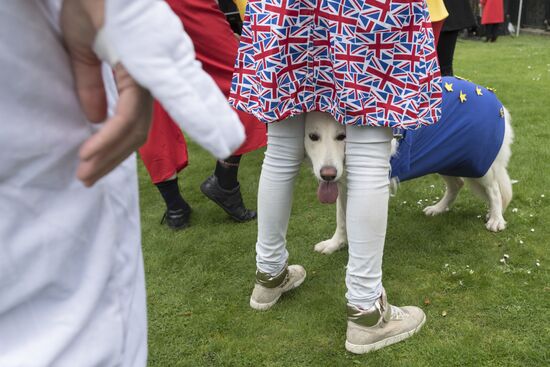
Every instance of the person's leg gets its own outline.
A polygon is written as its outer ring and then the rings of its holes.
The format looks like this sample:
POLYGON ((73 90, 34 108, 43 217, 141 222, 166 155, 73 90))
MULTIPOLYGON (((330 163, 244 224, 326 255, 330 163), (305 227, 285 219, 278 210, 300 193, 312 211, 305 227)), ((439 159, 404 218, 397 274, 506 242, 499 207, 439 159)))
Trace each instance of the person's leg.
POLYGON ((348 328, 346 338, 346 350, 359 354, 366 353, 403 340, 419 330, 425 320, 425 315, 421 309, 414 307, 396 307, 388 304, 382 284, 382 261, 387 222, 389 187, 390 156, 392 133, 390 128, 346 126, 346 165, 348 190, 346 224, 348 237, 349 255, 346 278, 348 309, 348 328))
POLYGON ((487 42, 495 42, 496 40, 496 38, 497 24, 492 23, 486 25, 487 33, 487 42))
POLYGON ((190 215, 192 210, 188 203, 184 199, 180 191, 177 174, 175 174, 167 180, 155 184, 161 195, 166 205, 166 211, 160 223, 165 223, 170 228, 176 230, 183 229, 189 225, 190 215))
POLYGON ((491 25, 491 42, 496 42, 496 41, 498 37, 499 23, 496 23, 491 25))
POLYGON ((348 291, 346 295, 348 302, 364 309, 369 309, 380 296, 382 289, 382 258, 387 222, 387 215, 389 195, 390 143, 392 136, 390 128, 383 128, 348 126, 346 130, 346 166, 348 191, 347 204, 346 229, 348 234, 349 256, 346 279, 348 291))
POLYGON ((179 189, 178 178, 175 173, 173 176, 166 180, 155 184, 166 204, 167 210, 175 210, 189 206, 182 196, 179 189))
POLYGON ((234 155, 222 160, 218 160, 216 164, 215 172, 214 173, 218 179, 220 187, 226 190, 230 190, 233 189, 239 185, 238 178, 237 179, 239 166, 242 155, 234 155))
POLYGON ((488 31, 487 37, 487 41, 489 42, 493 42, 494 24, 488 24, 487 27, 487 33, 488 31))
POLYGON ((286 120, 268 125, 268 144, 260 177, 258 195, 258 237, 256 247, 256 260, 257 264, 256 283, 250 301, 251 307, 261 310, 269 309, 276 302, 282 293, 299 285, 305 277, 305 270, 300 266, 287 266, 288 252, 286 248, 286 236, 291 210, 294 181, 299 172, 304 156, 304 114, 286 120))
POLYGON ((179 127, 173 121, 167 113, 158 102, 155 102, 153 113, 153 121, 147 141, 139 150, 140 156, 145 166, 148 171, 152 181, 156 186, 165 202, 166 208, 162 221, 166 223, 171 229, 180 229, 186 227, 189 223, 191 208, 180 193, 177 177, 177 173, 187 166, 188 160, 186 143, 183 135, 179 127))
POLYGON ((440 38, 437 47, 437 52, 442 76, 453 76, 453 61, 455 48, 459 31, 457 30, 455 31, 445 31, 441 32, 440 38))
POLYGON ((201 184, 200 188, 203 194, 220 206, 232 219, 241 222, 252 220, 258 216, 256 212, 245 207, 242 197, 239 183, 237 178, 241 155, 234 155, 222 160, 218 160, 215 169, 214 174, 210 176, 201 184))

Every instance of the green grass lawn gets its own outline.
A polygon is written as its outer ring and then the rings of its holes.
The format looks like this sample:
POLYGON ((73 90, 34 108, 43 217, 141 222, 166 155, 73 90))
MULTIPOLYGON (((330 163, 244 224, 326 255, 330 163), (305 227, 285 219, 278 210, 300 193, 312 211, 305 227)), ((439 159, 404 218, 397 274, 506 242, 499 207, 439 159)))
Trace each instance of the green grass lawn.
MULTIPOLYGON (((150 366, 421 366, 550 366, 550 204, 549 176, 550 169, 550 37, 522 36, 518 40, 503 36, 494 44, 469 41, 458 41, 454 72, 481 85, 496 88, 498 96, 511 112, 516 136, 509 171, 512 178, 519 181, 514 187, 514 199, 505 215, 509 228, 498 234, 488 232, 484 227, 485 205, 466 190, 459 197, 454 208, 441 217, 425 217, 420 209, 443 195, 444 185, 438 177, 432 176, 405 183, 390 201, 389 223, 384 260, 384 282, 391 302, 397 305, 419 305, 426 311, 427 321, 422 331, 409 340, 367 355, 355 356, 344 350, 346 324, 344 276, 348 253, 344 250, 328 257, 312 251, 314 244, 331 236, 335 225, 335 206, 320 205, 316 197, 316 183, 308 167, 304 166, 296 184, 293 211, 288 234, 289 261, 305 265, 309 276, 301 288, 283 297, 275 307, 264 313, 254 311, 247 305, 254 280, 256 223, 236 224, 199 192, 199 185, 213 171, 214 159, 195 145, 190 146, 191 165, 180 176, 185 197, 194 209, 191 228, 175 233, 159 224, 164 208, 163 201, 140 164, 140 181, 144 254, 148 296, 150 366), (504 264, 499 261, 506 254, 509 258, 504 264)), ((239 177, 246 202, 254 208, 263 150, 244 156, 239 177)))

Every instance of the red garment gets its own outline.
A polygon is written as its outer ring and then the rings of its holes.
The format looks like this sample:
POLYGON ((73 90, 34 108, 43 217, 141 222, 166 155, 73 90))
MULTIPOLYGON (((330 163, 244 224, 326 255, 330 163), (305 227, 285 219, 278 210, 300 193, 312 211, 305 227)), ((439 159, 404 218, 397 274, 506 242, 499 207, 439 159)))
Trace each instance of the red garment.
MULTIPOLYGON (((193 42, 197 58, 202 64, 204 70, 214 79, 218 86, 225 95, 229 96, 234 65, 238 48, 238 41, 224 15, 219 9, 215 0, 167 0, 167 2, 182 22, 185 30, 193 42)), ((187 148, 183 134, 180 129, 159 104, 155 102, 152 127, 147 142, 138 150, 154 184, 163 182, 187 166, 188 162, 187 148)), ((266 145, 266 126, 251 115, 237 110, 241 121, 245 127, 247 138, 243 144, 234 154, 239 155, 252 151, 266 145)))
POLYGON ((445 19, 442 20, 434 22, 431 23, 433 31, 434 37, 435 46, 437 47, 439 38, 445 19))
POLYGON ((496 24, 504 22, 503 0, 480 0, 480 4, 482 7, 482 13, 481 24, 496 24))
POLYGON ((139 149, 139 153, 144 164, 154 184, 165 181, 188 165, 188 156, 186 142, 183 134, 181 130, 157 101, 154 102, 153 119, 148 138, 145 144, 139 149))

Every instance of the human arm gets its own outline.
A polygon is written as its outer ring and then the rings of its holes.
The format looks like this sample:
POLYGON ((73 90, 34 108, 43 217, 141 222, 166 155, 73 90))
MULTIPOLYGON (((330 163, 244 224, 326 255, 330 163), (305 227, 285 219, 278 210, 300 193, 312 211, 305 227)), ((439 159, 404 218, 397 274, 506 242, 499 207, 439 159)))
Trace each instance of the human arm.
POLYGON ((114 65, 119 97, 114 115, 105 122, 104 127, 86 141, 81 148, 77 175, 88 187, 107 173, 145 142, 150 122, 151 99, 147 89, 159 100, 179 125, 195 140, 218 158, 225 158, 238 148, 244 139, 244 128, 213 81, 203 70, 195 59, 194 50, 178 19, 163 2, 151 0, 135 0, 131 3, 119 0, 64 0, 61 15, 61 30, 71 59, 77 91, 84 113, 90 121, 99 122, 104 120, 106 115, 106 103, 104 87, 101 79, 100 58, 114 65), (101 37, 96 38, 100 30, 101 37))

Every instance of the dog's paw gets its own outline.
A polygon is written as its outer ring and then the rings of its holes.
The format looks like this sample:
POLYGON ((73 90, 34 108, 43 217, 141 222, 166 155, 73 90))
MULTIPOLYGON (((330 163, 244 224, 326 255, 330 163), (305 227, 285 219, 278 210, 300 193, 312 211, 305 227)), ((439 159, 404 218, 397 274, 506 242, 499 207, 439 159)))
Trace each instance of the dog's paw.
POLYGON ((439 205, 439 203, 434 205, 425 207, 423 210, 424 214, 428 216, 435 216, 443 213, 449 211, 449 208, 443 205, 439 205))
POLYGON ((345 243, 344 242, 332 239, 331 239, 320 242, 314 246, 314 251, 324 254, 331 254, 336 251, 344 247, 345 243))
POLYGON ((487 219, 486 227, 489 231, 496 232, 504 230, 506 227, 506 222, 502 216, 495 216, 493 217, 489 217, 488 221, 487 219))

